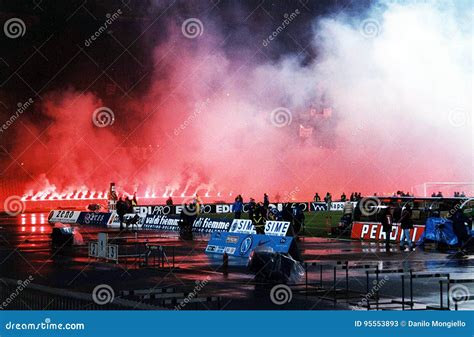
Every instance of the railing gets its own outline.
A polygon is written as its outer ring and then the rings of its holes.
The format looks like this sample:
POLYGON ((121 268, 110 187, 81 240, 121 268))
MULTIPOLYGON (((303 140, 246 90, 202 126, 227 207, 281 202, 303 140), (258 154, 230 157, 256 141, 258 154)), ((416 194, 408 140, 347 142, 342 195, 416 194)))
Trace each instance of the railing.
MULTIPOLYGON (((474 283, 474 279, 461 279, 453 280, 448 273, 432 273, 403 269, 380 269, 378 262, 370 262, 356 265, 352 265, 347 261, 338 261, 334 263, 315 262, 303 264, 305 270, 304 283, 296 286, 303 286, 305 290, 305 296, 307 300, 311 288, 316 291, 316 295, 322 299, 331 300, 336 304, 338 300, 345 299, 349 304, 349 299, 358 297, 366 299, 366 309, 369 310, 373 309, 380 310, 380 300, 381 296, 380 291, 380 276, 389 274, 394 275, 399 275, 395 278, 392 278, 391 282, 396 281, 400 276, 400 298, 393 297, 393 292, 397 288, 391 287, 391 294, 388 298, 391 304, 395 304, 402 310, 410 309, 414 311, 416 303, 418 309, 451 310, 451 302, 455 302, 455 310, 458 310, 459 304, 468 301, 474 300, 474 296, 468 294, 463 298, 462 302, 452 297, 450 293, 450 286, 453 284, 474 283), (424 279, 439 280, 439 306, 427 305, 415 300, 414 282, 418 279, 424 279), (350 289, 349 281, 351 276, 350 270, 365 270, 366 286, 366 293, 359 290, 350 289), (332 278, 329 284, 327 279, 323 282, 323 271, 332 272, 332 278), (344 271, 344 287, 338 288, 338 284, 341 283, 340 271, 344 271), (315 279, 311 279, 309 274, 311 269, 320 275, 315 279), (447 283, 447 290, 446 303, 443 291, 443 283, 447 283), (409 292, 408 297, 406 291, 406 282, 409 282, 408 286, 409 292), (371 274, 374 282, 371 290, 371 274)), ((362 277, 359 273, 357 277, 362 277)))
POLYGON ((98 242, 89 242, 89 259, 93 258, 107 262, 114 262, 117 264, 122 260, 132 260, 132 262, 137 264, 141 267, 146 267, 165 268, 170 269, 175 268, 175 246, 165 246, 157 244, 138 242, 128 242, 127 238, 114 238, 110 240, 111 243, 107 243, 107 252, 111 248, 115 249, 114 254, 101 256, 97 255, 98 247, 98 242))
POLYGON ((0 297, 3 301, 3 309, 10 310, 148 310, 165 309, 162 307, 116 297, 112 297, 110 302, 102 305, 95 302, 92 295, 87 293, 78 292, 31 283, 22 287, 20 292, 18 286, 20 281, 7 278, 0 278, 0 297))
POLYGON ((447 293, 448 305, 447 309, 451 311, 450 300, 451 298, 454 303, 454 310, 458 310, 460 304, 468 302, 474 301, 474 294, 471 294, 468 289, 466 293, 461 295, 464 295, 460 298, 452 295, 455 295, 451 293, 452 288, 452 284, 461 284, 461 285, 474 283, 474 279, 449 279, 445 281, 440 280, 440 298, 444 297, 443 296, 443 283, 446 282, 447 286, 447 293))

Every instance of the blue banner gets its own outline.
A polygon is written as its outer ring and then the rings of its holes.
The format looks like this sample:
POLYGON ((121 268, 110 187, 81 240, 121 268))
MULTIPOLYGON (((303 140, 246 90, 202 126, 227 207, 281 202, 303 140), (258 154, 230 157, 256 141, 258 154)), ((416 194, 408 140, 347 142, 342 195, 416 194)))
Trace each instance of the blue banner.
POLYGON ((284 253, 288 253, 289 250, 293 241, 292 237, 285 237, 256 234, 228 233, 229 232, 213 232, 206 248, 206 253, 212 253, 223 254, 224 252, 231 256, 244 257, 248 257, 255 248, 259 246, 264 246, 271 247, 275 252, 284 253))
POLYGON ((474 316, 472 312, 420 311, 399 312, 389 311, 369 312, 347 311, 285 311, 276 311, 2 311, 0 315, 0 336, 5 337, 27 336, 32 337, 52 336, 61 337, 151 336, 196 337, 218 335, 228 337, 257 336, 261 337, 316 336, 352 336, 382 336, 386 337, 397 336, 411 336, 415 337, 426 336, 434 337, 459 336, 472 336, 474 332, 474 316))

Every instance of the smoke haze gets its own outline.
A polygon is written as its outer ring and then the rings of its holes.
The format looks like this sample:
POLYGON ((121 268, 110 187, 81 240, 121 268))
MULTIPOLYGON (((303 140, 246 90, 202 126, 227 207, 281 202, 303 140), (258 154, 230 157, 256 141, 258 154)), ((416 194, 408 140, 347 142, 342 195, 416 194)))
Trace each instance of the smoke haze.
MULTIPOLYGON (((294 2, 293 8, 259 27, 252 21, 232 26, 228 13, 246 12, 235 4, 220 15, 216 12, 203 14, 190 4, 175 4, 145 36, 151 50, 146 63, 153 63, 147 87, 113 102, 99 92, 78 88, 72 83, 67 88, 50 90, 35 106, 35 113, 44 117, 23 115, 11 152, 28 176, 25 194, 44 190, 61 193, 79 190, 105 191, 110 181, 115 181, 120 191, 160 197, 199 194, 215 200, 227 200, 240 193, 260 199, 264 192, 284 198, 308 199, 316 192, 348 193, 352 191, 390 193, 430 181, 474 181, 472 106, 472 4, 465 2, 376 2, 365 8, 331 11, 312 17, 299 2, 294 2), (284 42, 296 32, 308 35, 308 46, 301 46, 300 52, 285 52, 284 42), (190 38, 183 31, 183 22, 189 18, 199 19, 198 36, 190 38), (266 47, 263 42, 296 10, 300 10, 266 47), (103 107, 113 110, 113 119, 106 113, 93 123, 93 113, 103 107), (233 32, 234 36, 230 45, 229 34, 233 32), (36 136, 41 140, 30 145, 36 136)), ((167 2, 159 2, 148 10, 155 15, 169 7, 167 2)))

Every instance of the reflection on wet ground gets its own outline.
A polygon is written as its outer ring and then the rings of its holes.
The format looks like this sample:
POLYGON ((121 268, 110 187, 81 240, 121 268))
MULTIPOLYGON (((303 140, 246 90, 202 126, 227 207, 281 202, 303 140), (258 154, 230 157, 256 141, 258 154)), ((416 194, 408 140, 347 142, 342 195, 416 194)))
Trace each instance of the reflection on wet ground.
MULTIPOLYGON (((32 275, 36 284, 88 293, 98 284, 109 284, 118 295, 128 290, 159 288, 175 288, 186 293, 196 288, 196 282, 207 282, 200 296, 218 296, 224 298, 218 307, 228 309, 279 309, 269 299, 269 286, 256 284, 254 276, 246 270, 247 259, 230 258, 228 274, 224 274, 221 267, 222 256, 205 255, 208 235, 195 235, 194 241, 183 241, 174 233, 163 233, 144 231, 120 233, 116 230, 81 226, 79 230, 84 239, 85 245, 55 249, 51 245, 51 228, 47 221, 47 213, 21 215, 16 218, 0 218, 0 256, 1 276, 22 281, 32 275), (144 250, 145 244, 154 244, 163 246, 168 258, 170 268, 144 267, 139 265, 144 261, 131 257, 120 259, 118 264, 88 258, 88 242, 97 240, 97 234, 104 231, 109 234, 109 240, 119 244, 120 250, 128 255, 144 250)), ((395 245, 389 254, 379 243, 319 238, 302 238, 298 242, 304 261, 308 263, 307 277, 303 276, 297 285, 293 285, 293 300, 285 305, 285 309, 342 309, 353 308, 349 301, 332 301, 330 290, 326 296, 312 296, 308 289, 346 288, 362 297, 372 288, 376 277, 374 273, 367 274, 367 265, 373 270, 377 267, 381 272, 380 279, 384 278, 384 284, 379 291, 386 297, 397 298, 401 296, 401 274, 383 274, 387 270, 400 269, 408 273, 449 273, 452 279, 473 278, 473 258, 454 258, 448 254, 417 250, 413 252, 400 252, 395 245), (349 261, 350 268, 346 280, 345 261, 349 261), (309 284, 306 288, 306 278, 309 284)), ((413 280, 413 292, 417 300, 429 305, 439 305, 439 278, 432 277, 413 280)), ((472 301, 464 304, 463 308, 473 308, 472 301)), ((474 294, 474 288, 467 284, 470 293, 474 294)), ((207 305, 203 304, 195 308, 206 309, 207 305)))

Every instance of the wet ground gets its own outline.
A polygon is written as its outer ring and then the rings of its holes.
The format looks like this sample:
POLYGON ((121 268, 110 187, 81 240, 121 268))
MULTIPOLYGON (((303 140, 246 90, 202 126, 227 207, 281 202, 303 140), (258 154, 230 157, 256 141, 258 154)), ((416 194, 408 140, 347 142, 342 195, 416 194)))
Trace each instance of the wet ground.
MULTIPOLYGON (((185 309, 367 309, 364 298, 369 300, 371 310, 375 307, 378 292, 379 309, 401 309, 400 302, 403 296, 407 302, 412 294, 415 310, 440 306, 440 280, 446 280, 445 275, 428 276, 435 273, 449 274, 450 279, 474 279, 474 258, 418 249, 413 252, 400 252, 395 245, 389 254, 380 243, 320 238, 301 238, 298 242, 304 261, 308 264, 307 272, 290 285, 292 293, 291 302, 276 306, 271 300, 270 291, 273 286, 256 282, 253 274, 246 270, 247 259, 231 259, 227 275, 222 268, 222 256, 205 255, 204 251, 208 236, 196 234, 193 241, 183 241, 174 233, 154 232, 150 231, 124 232, 102 228, 81 226, 79 230, 85 240, 83 245, 58 248, 51 247, 51 228, 47 221, 47 213, 30 214, 14 217, 0 217, 0 277, 16 280, 33 279, 33 283, 57 289, 64 289, 89 295, 97 285, 106 284, 113 288, 116 297, 171 308, 176 305, 178 297, 184 298, 191 293, 202 301, 195 301, 185 309), (97 240, 97 233, 105 231, 109 234, 109 241, 119 245, 119 255, 130 255, 120 259, 118 263, 88 257, 88 242, 97 240), (150 259, 147 266, 143 266, 144 260, 133 256, 145 250, 145 244, 163 246, 167 259, 162 262, 160 258, 150 259), (410 270, 415 275, 428 275, 413 279, 411 291, 409 277, 410 270), (377 283, 375 270, 380 270, 377 283), (404 274, 405 288, 401 287, 404 274), (349 268, 346 274, 346 264, 349 268)), ((467 283, 458 290, 474 294, 474 283, 467 283)), ((462 300, 459 309, 474 309, 474 302, 462 300)), ((444 282, 442 299, 444 308, 449 298, 444 282)))

